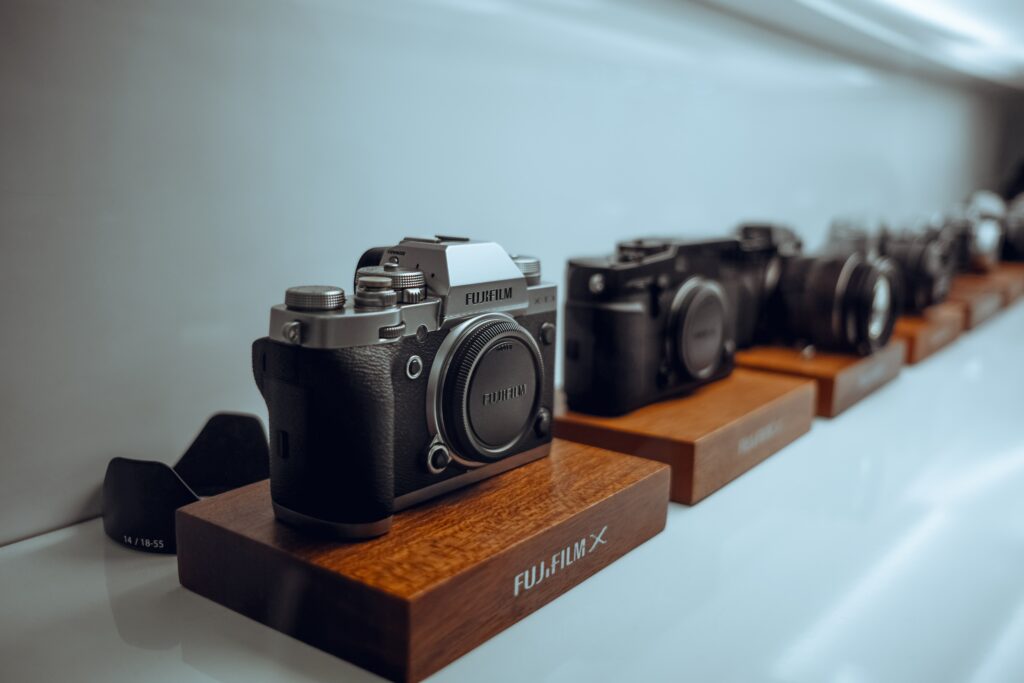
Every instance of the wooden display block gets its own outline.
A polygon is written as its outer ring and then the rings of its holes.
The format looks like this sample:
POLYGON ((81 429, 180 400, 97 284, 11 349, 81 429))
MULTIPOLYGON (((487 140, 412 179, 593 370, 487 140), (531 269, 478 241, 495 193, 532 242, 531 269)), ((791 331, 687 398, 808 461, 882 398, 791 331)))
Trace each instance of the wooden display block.
POLYGON ((1006 300, 1005 285, 987 275, 962 274, 955 277, 947 301, 960 305, 965 329, 972 329, 996 315, 1004 305, 1006 300))
POLYGON ((784 347, 763 346, 737 352, 736 361, 740 366, 809 378, 817 381, 817 415, 824 417, 835 417, 896 377, 903 365, 906 352, 906 343, 898 338, 894 338, 888 345, 873 355, 864 357, 854 355, 819 352, 807 354, 795 349, 784 347))
POLYGON ((814 418, 815 384, 808 380, 769 373, 738 369, 728 377, 704 386, 690 395, 649 405, 623 416, 600 417, 569 411, 562 396, 556 408, 554 432, 558 437, 648 458, 669 464, 672 468, 671 499, 676 502, 694 504, 732 481, 808 431, 814 418))
POLYGON ((654 462, 555 439, 550 456, 395 515, 392 530, 382 537, 362 542, 331 542, 307 536, 274 520, 267 481, 187 505, 177 512, 178 577, 185 587, 282 632, 393 680, 421 680, 551 601, 664 529, 668 506, 669 468, 654 462))
POLYGON ((1004 305, 1008 306, 1024 295, 1024 263, 1018 262, 1004 262, 999 265, 992 274, 993 278, 1002 283, 1003 287, 1004 301, 1004 305))
POLYGON ((927 308, 919 315, 910 315, 899 317, 894 328, 894 336, 904 340, 907 346, 906 364, 916 364, 953 342, 964 329, 964 316, 962 307, 955 303, 944 302, 927 308))

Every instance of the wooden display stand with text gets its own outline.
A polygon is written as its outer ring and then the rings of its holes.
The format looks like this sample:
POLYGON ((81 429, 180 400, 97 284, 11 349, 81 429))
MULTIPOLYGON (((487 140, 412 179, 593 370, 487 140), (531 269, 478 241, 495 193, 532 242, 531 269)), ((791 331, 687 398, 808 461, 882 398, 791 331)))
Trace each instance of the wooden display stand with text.
POLYGON ((994 279, 1002 283, 1004 296, 1004 304, 1008 306, 1024 295, 1024 263, 1020 262, 1003 262, 995 269, 991 275, 994 279))
POLYGON ((807 354, 792 348, 768 346, 756 347, 736 353, 736 361, 740 366, 808 378, 817 381, 817 415, 825 417, 835 417, 897 376, 902 368, 906 352, 906 342, 895 337, 888 345, 873 355, 862 357, 854 355, 819 352, 807 354))
POLYGON ((1008 301, 1007 285, 991 275, 962 274, 955 277, 947 300, 960 306, 964 323, 964 329, 971 330, 996 315, 1008 301))
POLYGON ((737 368, 729 377, 701 387, 691 395, 652 404, 619 417, 599 417, 568 411, 562 399, 556 408, 555 436, 661 461, 672 466, 671 499, 676 502, 694 504, 727 484, 809 430, 814 416, 815 384, 806 380, 737 368))
POLYGON ((894 329, 893 336, 904 340, 907 345, 906 364, 916 364, 953 342, 964 329, 964 316, 962 307, 955 303, 945 302, 927 308, 919 315, 904 315, 897 320, 894 329))
POLYGON ((660 532, 666 522, 670 469, 658 463, 555 439, 550 456, 395 515, 391 532, 376 539, 348 543, 312 538, 274 520, 267 480, 183 507, 177 513, 178 571, 183 586, 280 631, 393 680, 421 680, 549 602, 660 532))

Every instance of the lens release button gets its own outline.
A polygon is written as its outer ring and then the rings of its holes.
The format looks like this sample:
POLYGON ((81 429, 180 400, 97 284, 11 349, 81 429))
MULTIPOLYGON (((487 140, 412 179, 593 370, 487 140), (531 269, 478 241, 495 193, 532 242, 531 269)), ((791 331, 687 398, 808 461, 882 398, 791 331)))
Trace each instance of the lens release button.
POLYGON ((435 444, 429 451, 427 461, 428 469, 435 474, 439 474, 445 470, 452 461, 451 455, 446 447, 440 444, 435 444))
POLYGON ((534 425, 534 431, 538 437, 543 438, 550 434, 551 426, 551 414, 547 409, 543 408, 538 411, 538 412, 534 425))

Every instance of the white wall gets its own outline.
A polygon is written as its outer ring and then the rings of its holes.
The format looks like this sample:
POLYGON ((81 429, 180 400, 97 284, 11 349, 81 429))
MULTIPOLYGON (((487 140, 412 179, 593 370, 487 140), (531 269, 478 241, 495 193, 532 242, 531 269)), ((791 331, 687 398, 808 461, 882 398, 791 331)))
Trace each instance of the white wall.
POLYGON ((347 282, 362 249, 410 234, 462 233, 542 256, 548 277, 559 279, 567 256, 608 251, 616 238, 648 232, 721 233, 746 216, 790 220, 816 244, 831 214, 855 210, 900 215, 944 206, 994 174, 996 107, 967 91, 876 71, 685 2, 620 2, 461 0, 410 2, 167 0, 8 0, 0 6, 0 305, 5 325, 0 342, 0 543, 99 513, 98 487, 108 458, 120 454, 174 460, 210 413, 222 409, 264 412, 249 370, 249 343, 265 332, 268 309, 291 283, 347 282))

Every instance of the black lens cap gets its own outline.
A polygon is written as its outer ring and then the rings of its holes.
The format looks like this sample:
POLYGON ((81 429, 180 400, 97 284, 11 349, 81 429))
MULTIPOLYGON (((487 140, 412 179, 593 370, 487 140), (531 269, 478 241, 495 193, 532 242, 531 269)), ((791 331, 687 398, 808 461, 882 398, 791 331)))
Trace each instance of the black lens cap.
POLYGON ((490 461, 504 457, 532 427, 539 403, 544 371, 539 347, 529 332, 512 320, 492 320, 478 326, 466 335, 457 346, 449 372, 453 374, 453 381, 446 382, 445 422, 452 429, 460 455, 490 461))
POLYGON ((490 448, 498 448, 516 440, 533 418, 533 406, 538 388, 533 354, 523 341, 517 338, 510 338, 494 343, 480 355, 470 382, 467 398, 467 408, 470 427, 477 439, 490 448))
POLYGON ((685 373, 694 378, 703 379, 711 376, 720 365, 727 334, 726 324, 727 306, 723 292, 718 284, 700 277, 695 277, 683 282, 673 301, 675 320, 675 341, 676 359, 685 373))

